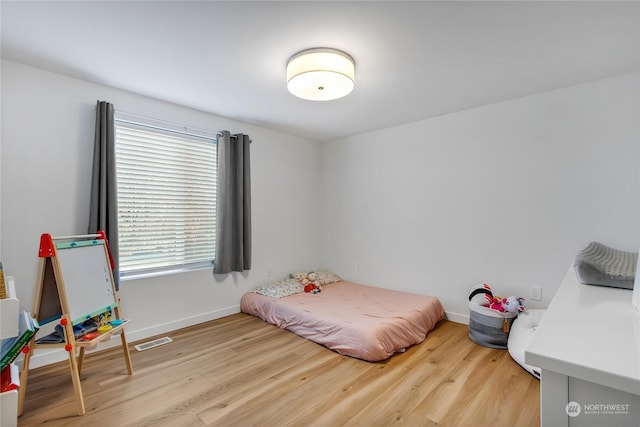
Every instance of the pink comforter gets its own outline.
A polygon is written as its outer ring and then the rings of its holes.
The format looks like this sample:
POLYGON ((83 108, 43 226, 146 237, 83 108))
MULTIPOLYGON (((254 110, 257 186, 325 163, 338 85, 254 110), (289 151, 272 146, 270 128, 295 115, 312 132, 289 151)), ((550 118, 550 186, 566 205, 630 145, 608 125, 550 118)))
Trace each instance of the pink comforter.
POLYGON ((342 281, 324 286, 319 294, 301 293, 281 298, 273 298, 250 292, 242 296, 241 303, 241 311, 259 317, 267 322, 291 331, 299 335, 343 354, 369 361, 378 361, 387 359, 396 352, 423 341, 428 333, 444 315, 444 308, 436 297, 407 293, 342 281))

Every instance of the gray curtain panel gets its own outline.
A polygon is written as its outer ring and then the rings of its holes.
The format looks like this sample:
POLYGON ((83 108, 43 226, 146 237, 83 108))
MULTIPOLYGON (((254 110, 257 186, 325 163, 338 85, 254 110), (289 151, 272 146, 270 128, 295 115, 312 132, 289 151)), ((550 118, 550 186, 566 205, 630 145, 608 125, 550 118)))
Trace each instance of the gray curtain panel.
POLYGON ((233 271, 251 270, 251 196, 250 173, 250 139, 248 135, 240 134, 231 135, 228 130, 218 133, 217 144, 218 173, 217 178, 217 218, 216 251, 214 269, 214 274, 224 274, 233 271))
POLYGON ((106 101, 98 101, 96 108, 95 137, 94 142, 93 163, 88 233, 93 234, 100 230, 104 231, 107 237, 115 267, 113 273, 116 289, 119 290, 119 261, 118 238, 117 203, 115 147, 114 106, 106 101))

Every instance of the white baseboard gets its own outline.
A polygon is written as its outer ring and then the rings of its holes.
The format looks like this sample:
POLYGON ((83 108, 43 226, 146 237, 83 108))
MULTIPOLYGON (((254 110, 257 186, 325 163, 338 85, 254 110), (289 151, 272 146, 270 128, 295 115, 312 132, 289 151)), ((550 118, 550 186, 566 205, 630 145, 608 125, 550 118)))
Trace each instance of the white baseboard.
MULTIPOLYGON (((204 313, 194 316, 173 321, 147 328, 138 330, 127 330, 127 341, 130 343, 158 335, 163 334, 202 323, 238 313, 240 313, 240 308, 239 304, 210 312, 204 313)), ((119 346, 119 342, 114 344, 119 346)))
MULTIPOLYGON (((216 319, 238 313, 240 312, 240 306, 236 305, 190 317, 184 318, 147 328, 137 330, 132 328, 126 329, 127 340, 129 344, 155 336, 216 319)), ((39 350, 32 355, 30 362, 30 369, 68 360, 68 354, 63 348, 58 348, 47 351, 39 350)), ((121 340, 116 336, 103 343, 99 344, 97 351, 103 350, 121 345, 121 340)), ((131 327, 135 327, 135 319, 131 323, 131 327)), ((17 364, 22 365, 22 359, 17 364)))
POLYGON ((469 324, 469 315, 467 314, 464 315, 456 313, 445 311, 446 319, 450 321, 467 325, 469 324))

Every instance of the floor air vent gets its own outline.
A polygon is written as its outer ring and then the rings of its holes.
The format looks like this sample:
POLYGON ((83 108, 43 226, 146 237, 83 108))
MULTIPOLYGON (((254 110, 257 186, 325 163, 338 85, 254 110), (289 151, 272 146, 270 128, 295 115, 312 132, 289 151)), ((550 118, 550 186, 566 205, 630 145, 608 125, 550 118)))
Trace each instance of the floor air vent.
POLYGON ((149 349, 166 344, 172 342, 172 339, 168 337, 165 337, 157 339, 144 343, 135 346, 135 349, 139 351, 143 351, 149 349))

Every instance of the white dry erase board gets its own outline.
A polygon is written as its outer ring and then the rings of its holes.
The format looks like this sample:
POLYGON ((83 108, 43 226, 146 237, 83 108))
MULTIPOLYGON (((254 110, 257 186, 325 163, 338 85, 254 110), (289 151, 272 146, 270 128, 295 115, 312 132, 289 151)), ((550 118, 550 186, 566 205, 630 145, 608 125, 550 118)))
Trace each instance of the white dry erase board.
POLYGON ((108 253, 104 240, 97 239, 84 241, 59 243, 56 244, 56 255, 64 285, 68 307, 68 313, 73 325, 81 323, 90 318, 105 312, 117 306, 117 300, 110 265, 108 253))

